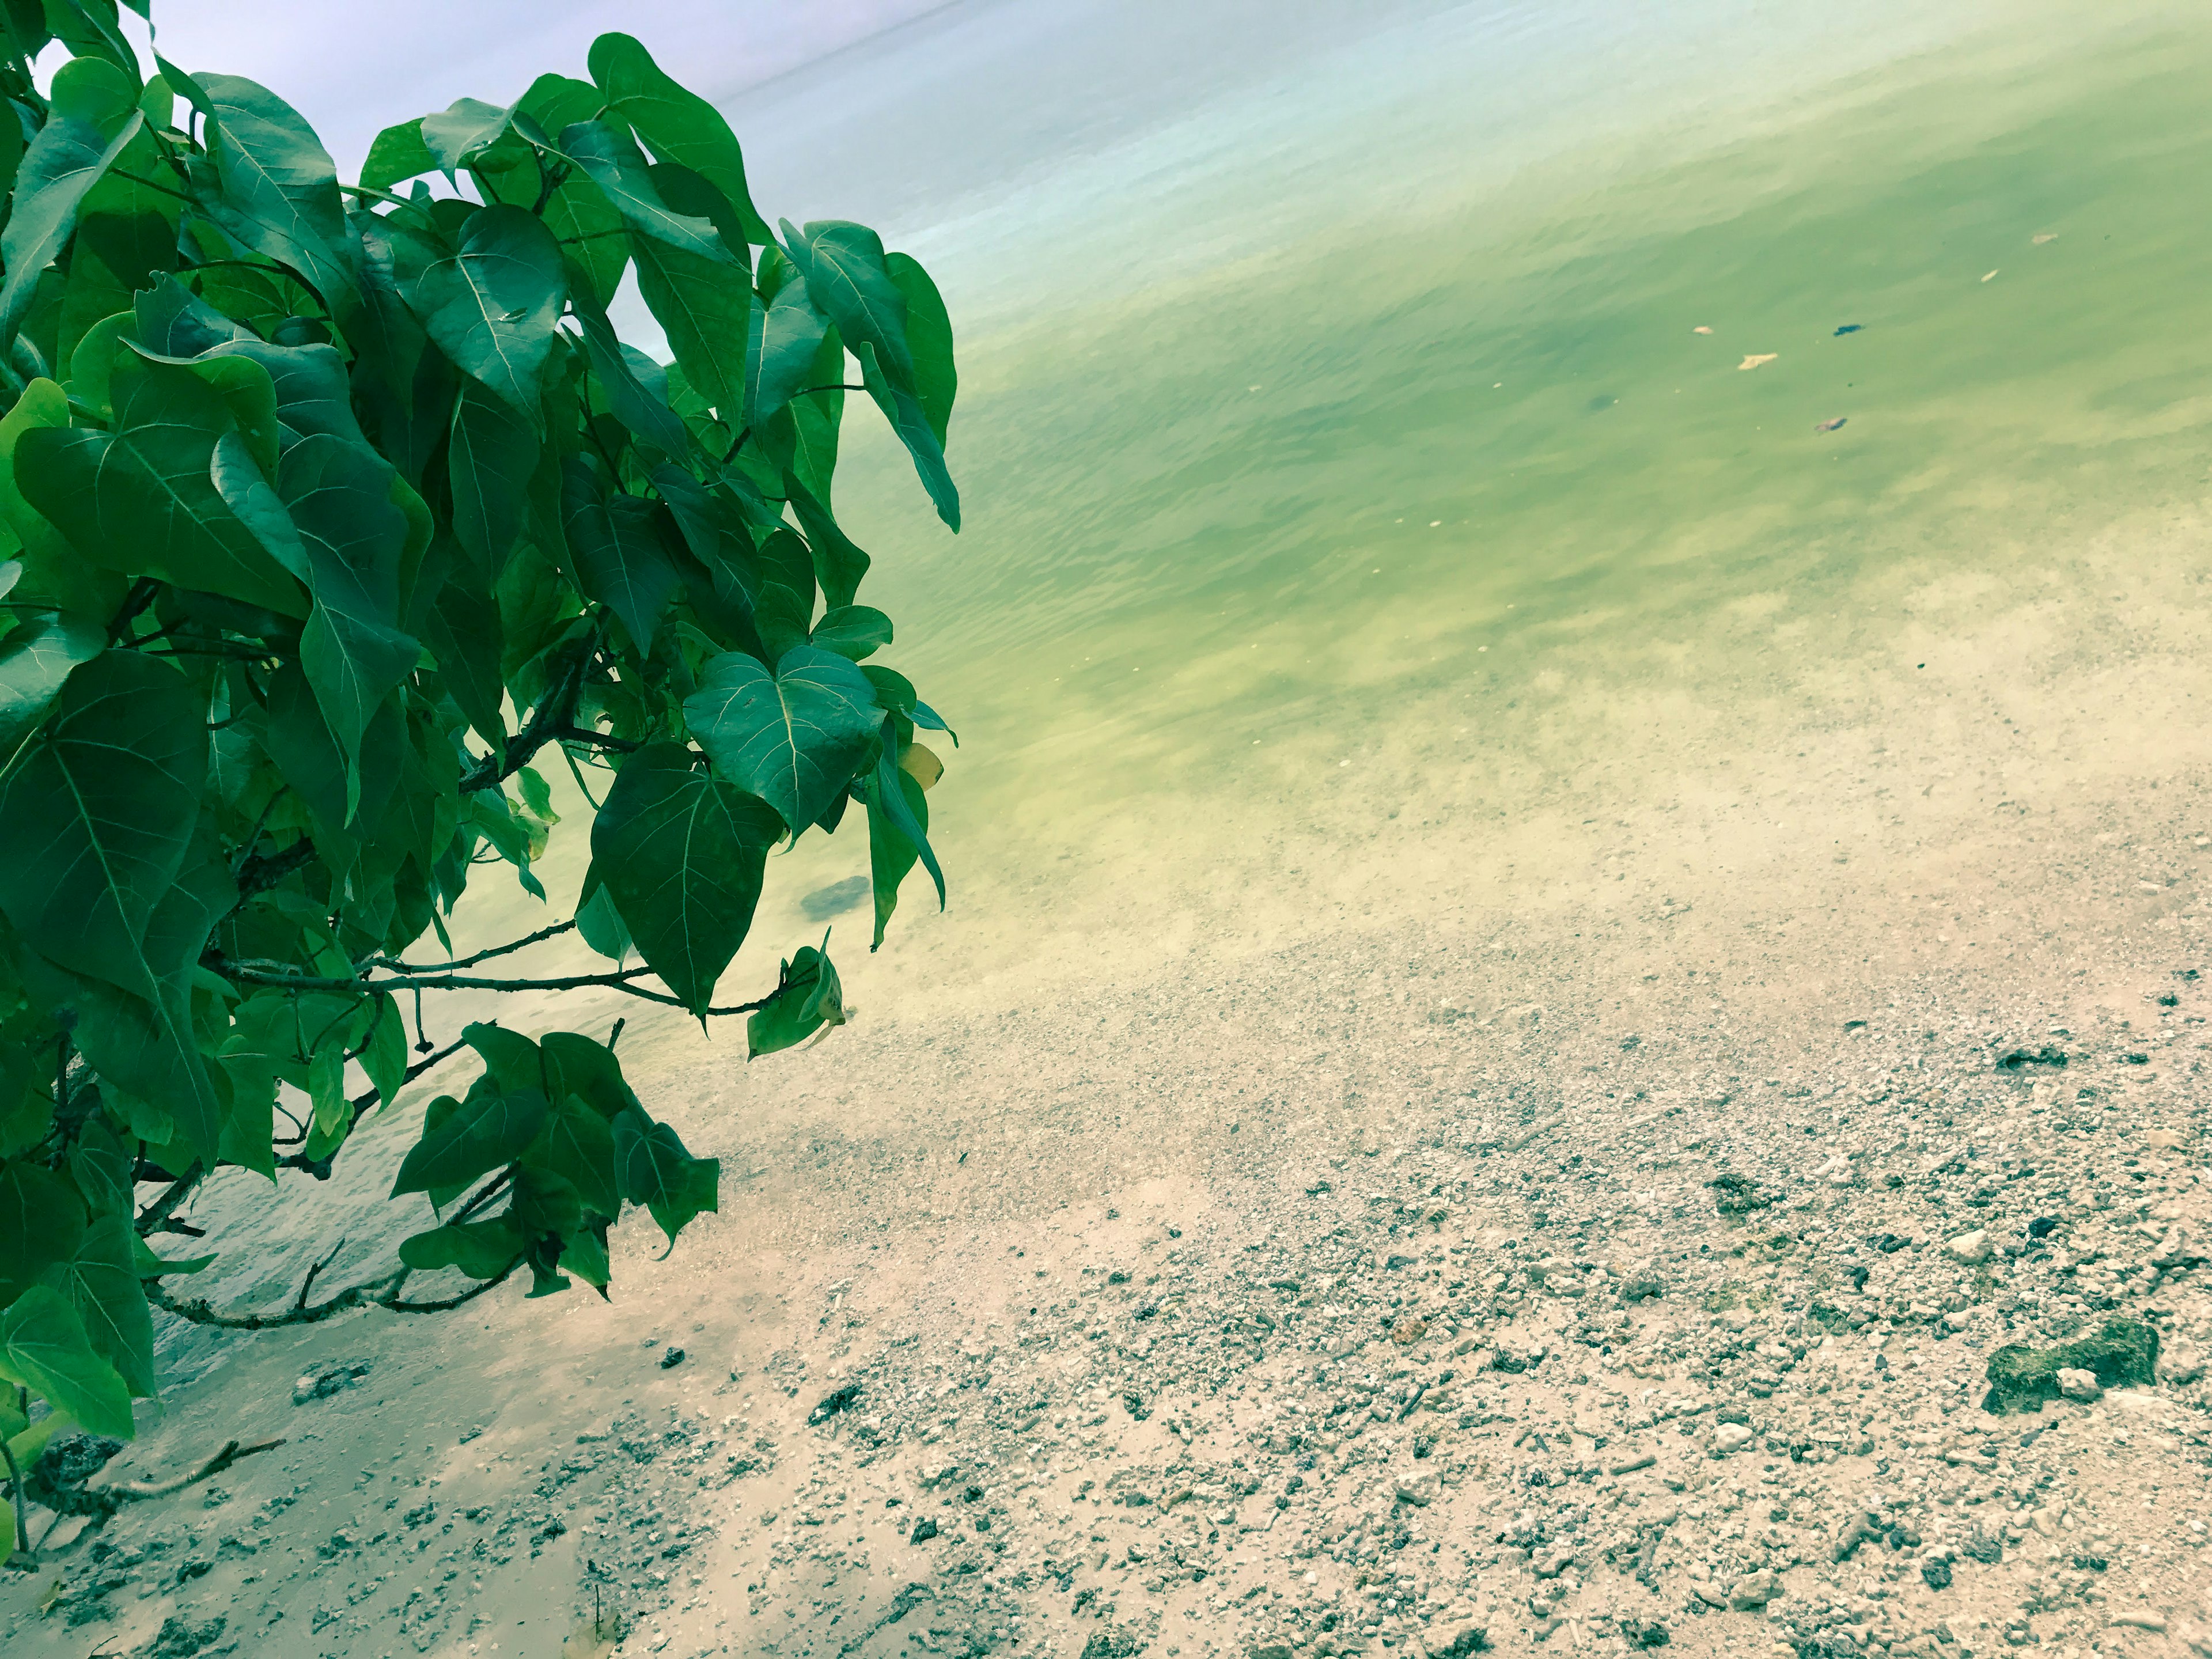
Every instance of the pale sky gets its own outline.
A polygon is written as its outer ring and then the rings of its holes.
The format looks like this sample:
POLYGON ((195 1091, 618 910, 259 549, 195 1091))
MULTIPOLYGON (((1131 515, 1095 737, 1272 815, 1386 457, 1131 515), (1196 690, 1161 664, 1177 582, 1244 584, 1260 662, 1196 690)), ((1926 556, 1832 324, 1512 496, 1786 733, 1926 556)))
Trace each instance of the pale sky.
POLYGON ((584 79, 586 52, 597 34, 616 29, 638 35, 679 81, 721 104, 742 91, 945 6, 943 0, 155 0, 161 54, 189 71, 209 70, 245 76, 271 88, 309 118, 348 177, 381 126, 443 108, 464 94, 503 104, 519 95, 537 75, 550 70, 584 79))

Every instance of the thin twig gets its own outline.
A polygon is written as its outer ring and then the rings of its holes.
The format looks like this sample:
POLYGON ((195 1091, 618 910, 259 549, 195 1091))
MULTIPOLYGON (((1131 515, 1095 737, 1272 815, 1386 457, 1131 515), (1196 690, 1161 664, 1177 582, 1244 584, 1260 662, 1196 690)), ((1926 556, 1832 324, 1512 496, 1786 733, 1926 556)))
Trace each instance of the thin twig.
POLYGON ((547 927, 522 939, 466 957, 441 963, 420 964, 381 956, 374 956, 365 959, 362 966, 381 968, 398 973, 412 974, 444 972, 466 967, 501 956, 509 954, 569 931, 576 926, 574 919, 547 927))
POLYGON ((166 1497, 222 1473, 243 1459, 280 1448, 287 1443, 283 1437, 247 1445, 234 1439, 191 1473, 166 1482, 148 1481, 106 1483, 88 1489, 89 1495, 136 1501, 166 1497))
POLYGON ((344 1247, 346 1240, 342 1237, 331 1253, 319 1261, 309 1267, 294 1304, 295 1310, 305 1308, 314 1281, 320 1273, 330 1266, 344 1247))

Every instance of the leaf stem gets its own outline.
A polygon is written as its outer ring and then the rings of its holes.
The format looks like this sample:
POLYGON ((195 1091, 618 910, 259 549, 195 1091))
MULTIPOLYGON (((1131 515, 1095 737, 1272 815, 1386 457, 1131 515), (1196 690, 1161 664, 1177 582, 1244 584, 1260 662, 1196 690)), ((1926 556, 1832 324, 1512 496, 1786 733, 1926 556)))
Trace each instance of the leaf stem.
POLYGON ((11 1485, 18 1548, 34 1563, 37 1559, 37 1553, 29 1535, 23 1474, 5 1437, 0 1437, 0 1458, 4 1458, 11 1485))

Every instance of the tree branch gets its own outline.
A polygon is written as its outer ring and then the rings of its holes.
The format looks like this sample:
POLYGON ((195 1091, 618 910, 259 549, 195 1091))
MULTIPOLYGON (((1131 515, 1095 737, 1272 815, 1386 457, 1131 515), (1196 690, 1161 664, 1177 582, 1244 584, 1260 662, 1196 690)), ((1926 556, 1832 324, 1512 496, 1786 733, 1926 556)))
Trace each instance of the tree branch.
POLYGON ((148 1300, 167 1312, 194 1323, 219 1328, 256 1331, 319 1322, 342 1312, 372 1306, 402 1314, 445 1312, 463 1305, 507 1281, 525 1260, 519 1254, 499 1274, 453 1297, 428 1302, 409 1302, 400 1297, 398 1289, 410 1271, 404 1267, 383 1277, 349 1287, 324 1302, 307 1306, 303 1300, 283 1313, 231 1315, 218 1312, 205 1298, 181 1301, 168 1295, 157 1280, 147 1281, 148 1300))
POLYGON ((316 854, 312 841, 303 836, 272 854, 251 854, 242 860, 235 874, 241 902, 255 894, 279 884, 288 875, 310 863, 316 854))
POLYGON ((375 1303, 378 1292, 388 1292, 396 1287, 396 1280, 405 1272, 404 1268, 380 1279, 349 1286, 324 1302, 309 1306, 297 1306, 277 1315, 228 1315, 217 1312, 205 1297, 183 1301, 170 1296, 157 1279, 144 1281, 149 1302, 190 1322, 225 1329, 260 1330, 318 1322, 338 1314, 375 1303))
MULTIPOLYGON (((606 988, 670 1006, 689 1007, 680 998, 641 987, 631 981, 653 971, 647 966, 606 973, 538 979, 496 979, 445 974, 432 977, 424 973, 400 974, 387 978, 313 976, 247 965, 211 954, 204 960, 212 971, 235 982, 274 986, 298 991, 331 991, 367 994, 405 988, 429 990, 471 989, 517 992, 606 988)), ((773 1000, 771 996, 738 1005, 710 1007, 703 1012, 709 1017, 755 1012, 773 1000)))
POLYGON ((441 963, 420 964, 375 955, 366 959, 363 966, 386 969, 397 973, 413 974, 443 972, 466 967, 501 956, 507 955, 572 930, 576 925, 574 919, 548 927, 522 939, 466 957, 441 963))
POLYGON ((132 1501, 151 1499, 170 1495, 222 1473, 242 1459, 280 1448, 286 1443, 283 1437, 246 1445, 234 1439, 191 1473, 166 1482, 137 1481, 106 1484, 88 1490, 88 1495, 132 1501))
POLYGON ((485 755, 458 781, 458 789, 463 796, 495 786, 522 768, 537 751, 562 732, 580 730, 574 725, 575 709, 589 666, 598 655, 601 624, 596 623, 555 690, 538 702, 528 723, 507 741, 501 753, 485 755))

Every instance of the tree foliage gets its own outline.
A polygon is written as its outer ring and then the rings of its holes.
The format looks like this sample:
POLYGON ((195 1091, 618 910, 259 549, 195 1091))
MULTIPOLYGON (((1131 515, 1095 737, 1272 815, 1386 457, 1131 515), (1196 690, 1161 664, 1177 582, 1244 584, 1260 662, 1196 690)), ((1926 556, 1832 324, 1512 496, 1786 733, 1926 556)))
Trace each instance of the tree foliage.
POLYGON ((469 100, 386 130, 349 185, 302 116, 251 80, 142 64, 117 27, 114 0, 0 3, 0 1438, 50 1434, 57 1419, 127 1436, 133 1397, 155 1389, 150 1303, 193 1319, 252 1328, 374 1305, 410 1312, 453 1306, 526 1268, 534 1295, 609 1283, 608 1229, 638 1206, 670 1239, 719 1200, 718 1168, 648 1112, 605 1038, 476 1023, 438 1052, 422 1034, 422 993, 596 986, 716 1018, 744 1013, 749 1057, 804 1043, 845 1019, 827 942, 804 945, 756 1000, 717 1005, 718 985, 751 926, 769 851, 811 830, 861 825, 875 886, 875 944, 916 861, 943 890, 923 794, 943 769, 915 730, 946 730, 903 675, 872 659, 894 629, 857 595, 872 561, 836 520, 832 487, 846 393, 862 391, 891 425, 945 526, 961 516, 943 447, 957 381, 945 306, 923 269, 858 224, 763 220, 729 125, 624 34, 594 44, 586 80, 547 74, 507 106, 469 100), (169 1287, 209 1259, 164 1260, 151 1246, 216 1169, 326 1176, 354 1133, 417 1074, 465 1045, 482 1067, 461 1093, 432 1100, 392 1188, 425 1218, 382 1276, 270 1312, 225 1313, 169 1287), (595 800, 589 870, 567 916, 514 943, 455 957, 445 920, 480 866, 498 866, 550 905, 537 871, 556 820, 549 763, 595 800), (480 964, 572 930, 610 966, 561 978, 502 979, 480 964), (608 310, 629 273, 673 354, 665 364, 618 339, 608 310), (410 1297, 409 1276, 454 1269, 477 1283, 452 1295, 410 1297), (70 53, 41 87, 31 67, 55 34, 70 53))

